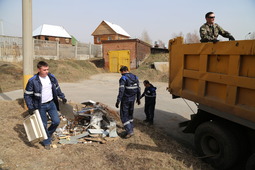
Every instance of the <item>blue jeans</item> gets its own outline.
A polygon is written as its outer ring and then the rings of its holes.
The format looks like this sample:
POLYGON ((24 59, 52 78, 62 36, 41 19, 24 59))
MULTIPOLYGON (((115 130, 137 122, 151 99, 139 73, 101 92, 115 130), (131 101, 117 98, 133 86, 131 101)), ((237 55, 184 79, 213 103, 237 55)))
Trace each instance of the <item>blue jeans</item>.
POLYGON ((60 123, 60 121, 57 110, 56 106, 53 100, 51 102, 43 104, 41 104, 41 108, 39 110, 41 117, 46 133, 49 139, 43 140, 43 142, 42 142, 44 146, 46 145, 50 145, 51 143, 51 137, 52 135, 55 131, 60 123), (47 129, 47 124, 48 118, 46 112, 48 112, 48 113, 51 118, 51 124, 47 129))

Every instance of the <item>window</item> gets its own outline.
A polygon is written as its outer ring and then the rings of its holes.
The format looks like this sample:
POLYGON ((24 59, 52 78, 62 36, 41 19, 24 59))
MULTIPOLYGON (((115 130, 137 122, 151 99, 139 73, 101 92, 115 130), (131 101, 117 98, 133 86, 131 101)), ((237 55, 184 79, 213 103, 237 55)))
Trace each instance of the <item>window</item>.
POLYGON ((100 43, 101 41, 100 37, 97 37, 97 43, 100 43))
POLYGON ((112 37, 110 36, 109 35, 108 40, 112 40, 112 37))

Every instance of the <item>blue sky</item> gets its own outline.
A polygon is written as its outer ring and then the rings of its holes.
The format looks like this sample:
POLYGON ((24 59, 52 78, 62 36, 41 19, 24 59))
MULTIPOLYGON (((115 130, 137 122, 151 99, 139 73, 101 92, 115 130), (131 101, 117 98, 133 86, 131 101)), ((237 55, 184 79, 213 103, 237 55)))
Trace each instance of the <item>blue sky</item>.
MULTIPOLYGON (((168 40, 172 38, 174 34, 179 34, 181 31, 184 35, 188 33, 198 32, 199 28, 205 21, 204 14, 212 10, 216 16, 215 22, 228 31, 238 40, 244 39, 249 32, 255 32, 255 0, 212 0, 210 1, 200 0, 115 0, 42 0, 32 0, 33 20, 33 30, 43 24, 47 24, 63 26, 68 32, 82 42, 93 42, 93 38, 91 35, 98 25, 104 20, 111 22, 120 26, 134 38, 140 38, 143 31, 147 31, 152 41, 161 40, 167 44, 168 40)), ((0 0, 0 18, 3 24, 4 35, 13 36, 22 36, 22 0, 0 0)))

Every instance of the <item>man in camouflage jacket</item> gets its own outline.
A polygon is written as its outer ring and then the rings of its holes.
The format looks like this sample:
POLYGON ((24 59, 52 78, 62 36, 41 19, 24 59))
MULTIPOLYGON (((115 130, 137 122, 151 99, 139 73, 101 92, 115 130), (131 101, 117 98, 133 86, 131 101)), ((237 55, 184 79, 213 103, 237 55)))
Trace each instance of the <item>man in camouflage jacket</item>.
POLYGON ((217 42, 220 40, 217 40, 218 35, 220 35, 226 38, 229 38, 229 40, 235 40, 233 36, 228 32, 226 31, 218 25, 219 24, 214 23, 215 16, 213 12, 208 12, 205 16, 207 22, 200 27, 200 35, 201 39, 200 42, 217 42))

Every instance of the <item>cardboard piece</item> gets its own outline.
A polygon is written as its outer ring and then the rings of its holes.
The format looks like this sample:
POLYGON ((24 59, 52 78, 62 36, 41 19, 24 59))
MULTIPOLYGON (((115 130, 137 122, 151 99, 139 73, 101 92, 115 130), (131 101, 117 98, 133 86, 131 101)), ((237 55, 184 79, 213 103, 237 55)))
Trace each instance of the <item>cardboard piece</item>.
POLYGON ((63 104, 62 101, 59 100, 59 106, 61 114, 65 116, 67 118, 74 119, 73 109, 73 105, 72 107, 71 105, 66 103, 67 104, 63 104))

